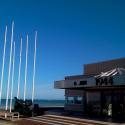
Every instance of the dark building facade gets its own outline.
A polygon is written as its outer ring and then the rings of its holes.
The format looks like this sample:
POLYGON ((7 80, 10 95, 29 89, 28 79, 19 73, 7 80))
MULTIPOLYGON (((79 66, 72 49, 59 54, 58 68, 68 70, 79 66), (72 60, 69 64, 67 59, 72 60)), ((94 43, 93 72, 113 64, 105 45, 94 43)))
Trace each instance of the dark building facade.
POLYGON ((54 86, 55 88, 60 89, 65 89, 65 110, 70 111, 74 111, 81 112, 85 114, 95 115, 99 115, 118 118, 121 117, 125 117, 125 58, 121 58, 123 59, 119 59, 107 61, 84 65, 84 74, 82 75, 70 76, 66 76, 64 80, 56 81, 55 80, 54 86))

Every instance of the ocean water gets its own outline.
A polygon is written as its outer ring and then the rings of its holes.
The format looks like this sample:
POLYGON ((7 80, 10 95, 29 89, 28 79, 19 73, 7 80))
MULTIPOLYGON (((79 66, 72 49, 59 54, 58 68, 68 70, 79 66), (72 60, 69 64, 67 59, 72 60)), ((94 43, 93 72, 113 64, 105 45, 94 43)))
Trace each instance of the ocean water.
POLYGON ((39 106, 42 106, 40 107, 45 106, 64 106, 65 101, 63 100, 34 100, 34 104, 39 104, 39 106))
MULTIPOLYGON (((34 104, 39 104, 39 107, 43 107, 54 106, 64 106, 65 101, 63 100, 34 100, 34 104)), ((2 99, 1 102, 0 110, 1 109, 5 109, 6 103, 6 99, 2 99)), ((8 101, 8 109, 10 106, 10 98, 8 101)), ((13 98, 12 109, 14 106, 14 100, 13 98)))

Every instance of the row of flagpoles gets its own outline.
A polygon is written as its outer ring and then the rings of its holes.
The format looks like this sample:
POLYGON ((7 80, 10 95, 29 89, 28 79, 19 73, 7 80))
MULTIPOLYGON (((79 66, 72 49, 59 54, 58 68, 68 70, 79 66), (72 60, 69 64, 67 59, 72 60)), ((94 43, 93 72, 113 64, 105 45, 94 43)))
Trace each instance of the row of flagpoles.
MULTIPOLYGON (((15 57, 15 43, 13 35, 14 37, 14 22, 12 22, 11 38, 10 43, 10 47, 9 64, 9 68, 8 75, 7 86, 6 103, 5 110, 8 110, 8 105, 9 93, 10 91, 10 112, 12 111, 12 107, 13 93, 14 79, 15 57), (11 73, 12 70, 12 78, 9 77, 11 77, 10 73, 11 73), (11 87, 10 87, 10 83, 11 83, 11 87), (10 80, 11 80, 13 81, 10 82, 10 80), (11 88, 11 91, 10 89, 11 88)), ((1 104, 3 84, 4 73, 5 61, 6 50, 7 36, 7 25, 5 29, 4 40, 4 47, 3 54, 2 65, 2 69, 0 83, 0 106, 1 104)), ((33 73, 33 77, 32 82, 33 80, 32 87, 32 104, 34 100, 34 92, 35 82, 35 78, 36 62, 36 51, 37 35, 37 31, 35 32, 35 36, 34 43, 35 41, 34 52, 34 56, 33 73)), ((26 56, 25 69, 25 73, 24 90, 24 94, 23 99, 25 102, 26 98, 26 93, 27 77, 27 72, 28 56, 28 36, 27 34, 26 41, 26 56)), ((19 52, 20 56, 19 64, 18 77, 18 84, 17 93, 17 97, 19 100, 20 92, 20 75, 21 71, 22 55, 22 39, 21 37, 20 46, 20 54, 19 52)))

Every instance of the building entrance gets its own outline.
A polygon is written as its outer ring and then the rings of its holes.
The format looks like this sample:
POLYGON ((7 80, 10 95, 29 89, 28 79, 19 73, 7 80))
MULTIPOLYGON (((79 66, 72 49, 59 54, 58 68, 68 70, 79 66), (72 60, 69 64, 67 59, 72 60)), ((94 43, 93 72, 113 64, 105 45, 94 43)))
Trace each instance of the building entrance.
POLYGON ((114 91, 113 96, 113 103, 112 101, 113 105, 113 117, 115 117, 122 118, 124 115, 124 93, 121 91, 114 91))
POLYGON ((102 92, 101 97, 101 103, 102 115, 105 116, 112 116, 113 109, 112 106, 112 93, 110 92, 102 92))
POLYGON ((90 114, 102 115, 103 116, 108 117, 119 118, 117 119, 125 118, 125 94, 123 90, 110 90, 112 91, 108 90, 109 91, 104 90, 106 91, 101 91, 87 92, 86 101, 87 113, 90 114))
POLYGON ((118 91, 114 90, 116 91, 105 91, 100 93, 102 93, 101 96, 101 104, 102 114, 103 116, 107 116, 117 118, 121 118, 125 117, 125 96, 124 91, 120 90, 118 91))

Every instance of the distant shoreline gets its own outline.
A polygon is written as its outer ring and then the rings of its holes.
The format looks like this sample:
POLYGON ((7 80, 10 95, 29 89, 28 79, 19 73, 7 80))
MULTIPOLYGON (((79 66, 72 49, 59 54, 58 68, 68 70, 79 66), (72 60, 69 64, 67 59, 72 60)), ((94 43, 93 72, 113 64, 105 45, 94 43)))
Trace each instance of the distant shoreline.
MULTIPOLYGON (((63 107, 65 103, 65 100, 50 100, 46 99, 48 100, 40 99, 42 100, 38 99, 35 99, 33 104, 38 104, 40 108, 41 107, 63 107)), ((6 103, 6 99, 2 99, 1 101, 1 105, 0 109, 1 107, 4 108, 6 103)), ((8 101, 8 105, 10 105, 10 98, 8 101)), ((14 98, 13 101, 12 107, 14 107, 14 98)))

